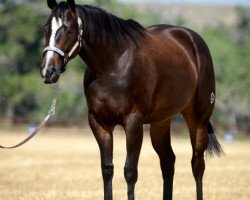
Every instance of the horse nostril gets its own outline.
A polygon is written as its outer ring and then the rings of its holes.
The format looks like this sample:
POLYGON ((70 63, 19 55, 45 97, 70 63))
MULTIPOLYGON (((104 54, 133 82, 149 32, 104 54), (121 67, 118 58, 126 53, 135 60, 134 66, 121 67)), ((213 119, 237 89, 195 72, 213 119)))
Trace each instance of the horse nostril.
POLYGON ((52 76, 55 71, 56 73, 56 69, 52 67, 50 71, 51 74, 49 75, 52 76))
POLYGON ((50 78, 56 70, 54 70, 56 69, 52 67, 48 67, 48 69, 46 69, 45 77, 48 78, 50 78))

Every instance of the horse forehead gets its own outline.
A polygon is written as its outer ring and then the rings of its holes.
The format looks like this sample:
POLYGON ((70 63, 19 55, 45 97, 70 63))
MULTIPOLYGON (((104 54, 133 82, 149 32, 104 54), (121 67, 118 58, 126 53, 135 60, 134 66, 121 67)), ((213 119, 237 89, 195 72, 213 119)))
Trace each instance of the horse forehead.
POLYGON ((52 17, 51 25, 51 29, 53 30, 57 30, 61 27, 63 23, 61 18, 57 17, 53 16, 55 17, 52 17))

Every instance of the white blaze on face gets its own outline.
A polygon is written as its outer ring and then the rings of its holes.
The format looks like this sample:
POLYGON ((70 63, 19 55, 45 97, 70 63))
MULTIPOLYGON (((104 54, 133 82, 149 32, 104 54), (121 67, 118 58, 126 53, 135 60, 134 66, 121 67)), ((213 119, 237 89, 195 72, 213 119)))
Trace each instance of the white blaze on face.
MULTIPOLYGON (((56 17, 54 17, 52 18, 51 27, 51 34, 49 42, 49 46, 55 46, 55 39, 56 33, 61 26, 62 26, 62 22, 61 18, 56 19, 56 17)), ((48 65, 50 60, 53 56, 54 52, 52 51, 47 51, 45 59, 45 66, 43 70, 43 75, 45 76, 47 68, 48 68, 48 65)))

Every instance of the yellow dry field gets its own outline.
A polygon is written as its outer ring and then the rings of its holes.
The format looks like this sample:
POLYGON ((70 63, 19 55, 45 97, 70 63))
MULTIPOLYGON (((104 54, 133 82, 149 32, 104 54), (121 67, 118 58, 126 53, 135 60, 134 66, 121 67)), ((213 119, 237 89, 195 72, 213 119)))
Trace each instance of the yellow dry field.
MULTIPOLYGON (((100 166, 99 151, 97 144, 88 127, 81 129, 52 129, 45 128, 38 135, 25 145, 17 149, 11 150, 0 150, 0 200, 6 200, 99 200, 103 199, 103 189, 100 166)), ((219 158, 206 159, 206 171, 204 177, 204 199, 211 200, 250 200, 250 141, 236 141, 232 144, 223 144, 226 156, 219 158)), ((148 135, 145 135, 139 163, 139 176, 136 188, 136 199, 141 200, 158 200, 162 199, 162 184, 161 175, 158 158, 153 150, 148 135)), ((173 197, 174 200, 195 200, 195 185, 190 166, 191 150, 189 139, 185 138, 173 137, 173 147, 177 158, 173 197)), ((126 185, 123 176, 123 169, 125 157, 125 139, 124 134, 117 129, 114 134, 114 158, 115 172, 113 182, 113 190, 114 200, 126 200, 126 185)), ((7 145, 13 144, 20 140, 26 136, 25 130, 16 130, 12 131, 0 130, 0 143, 7 145)))

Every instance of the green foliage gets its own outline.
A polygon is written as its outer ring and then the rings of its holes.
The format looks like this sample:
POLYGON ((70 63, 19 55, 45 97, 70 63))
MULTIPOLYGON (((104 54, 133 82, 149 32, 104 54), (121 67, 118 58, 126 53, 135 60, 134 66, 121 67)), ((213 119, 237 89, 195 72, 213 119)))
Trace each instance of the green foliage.
POLYGON ((235 8, 237 9, 236 10, 238 15, 238 20, 236 25, 237 31, 236 30, 237 36, 237 38, 239 43, 243 44, 248 41, 249 43, 250 37, 250 7, 243 7, 239 6, 235 8))

